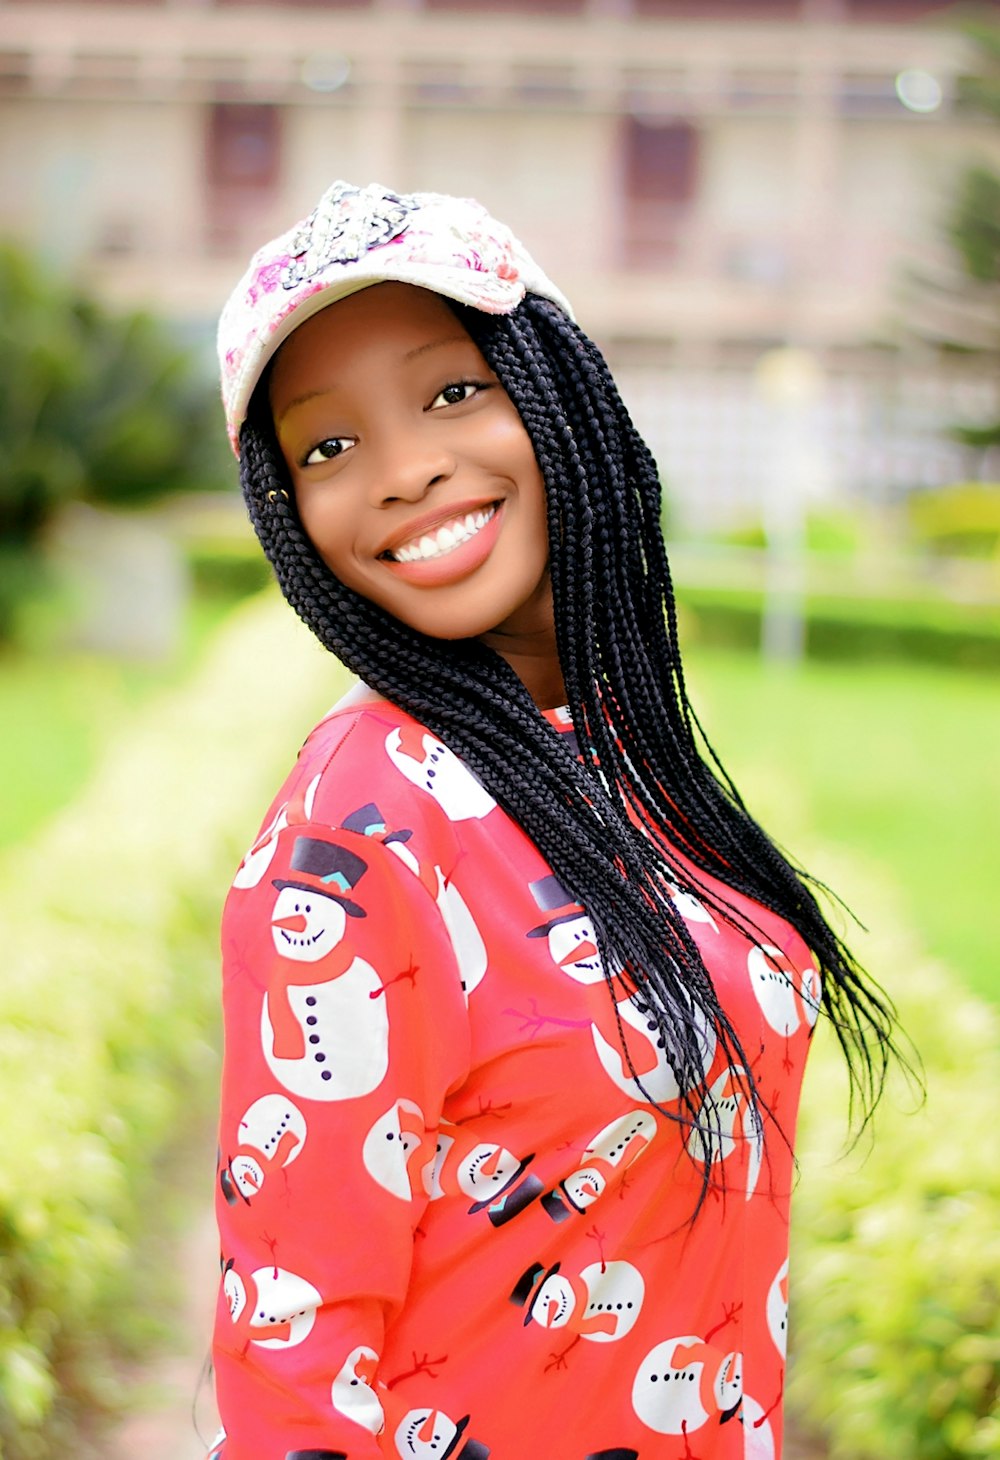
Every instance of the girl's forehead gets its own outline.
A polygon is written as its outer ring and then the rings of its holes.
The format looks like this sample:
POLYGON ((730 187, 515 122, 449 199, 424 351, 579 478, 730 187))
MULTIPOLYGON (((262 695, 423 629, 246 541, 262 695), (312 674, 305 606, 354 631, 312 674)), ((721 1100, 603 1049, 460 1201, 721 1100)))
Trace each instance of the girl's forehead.
POLYGON ((386 282, 367 287, 323 309, 299 326, 284 343, 278 353, 279 358, 304 341, 318 337, 326 348, 344 349, 375 340, 404 341, 412 334, 419 335, 426 331, 461 339, 470 338, 454 311, 442 296, 414 285, 386 282))
POLYGON ((281 346, 272 365, 270 388, 272 406, 282 399, 295 400, 308 381, 323 378, 349 380, 351 371, 363 365, 366 360, 387 364, 396 361, 404 365, 449 344, 476 350, 476 345, 444 298, 420 287, 392 282, 374 285, 339 301, 307 319, 281 346))

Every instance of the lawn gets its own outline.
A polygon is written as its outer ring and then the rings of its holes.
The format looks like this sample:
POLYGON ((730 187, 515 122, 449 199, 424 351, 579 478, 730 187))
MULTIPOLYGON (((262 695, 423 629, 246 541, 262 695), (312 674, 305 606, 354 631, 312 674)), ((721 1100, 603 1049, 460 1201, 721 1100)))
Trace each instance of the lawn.
POLYGON ((123 661, 87 654, 32 653, 8 647, 0 656, 0 751, 6 771, 0 807, 0 848, 14 845, 79 793, 102 750, 138 703, 164 685, 179 682, 193 666, 214 628, 232 607, 232 601, 204 593, 193 601, 188 612, 183 644, 169 664, 123 661))
MULTIPOLYGON (((748 803, 775 838, 794 854, 804 840, 855 850, 867 864, 876 863, 894 880, 922 945, 981 996, 1000 1004, 1000 973, 995 922, 997 889, 1000 885, 1000 838, 997 833, 1000 781, 997 730, 1000 725, 1000 679, 909 662, 806 663, 797 669, 764 666, 757 657, 697 647, 686 656, 691 692, 705 729, 748 803)), ((877 896, 869 908, 855 904, 853 911, 864 921, 876 917, 877 896)))
MULTIPOLYGON (((693 697, 708 733, 745 796, 773 836, 793 853, 812 842, 856 850, 863 861, 878 864, 895 882, 923 945, 981 995, 1000 1003, 996 938, 990 933, 1000 868, 996 823, 1000 797, 1000 758, 995 751, 1000 712, 1000 680, 987 674, 905 662, 809 662, 792 671, 767 667, 754 655, 693 646, 686 658, 693 697)), ((181 678, 226 610, 223 599, 196 600, 184 653, 166 669, 91 659, 0 657, 0 721, 7 780, 0 810, 0 846, 14 843, 80 790, 100 750, 133 705, 167 679, 181 678)), ((855 912, 865 921, 878 915, 855 899, 855 912)))

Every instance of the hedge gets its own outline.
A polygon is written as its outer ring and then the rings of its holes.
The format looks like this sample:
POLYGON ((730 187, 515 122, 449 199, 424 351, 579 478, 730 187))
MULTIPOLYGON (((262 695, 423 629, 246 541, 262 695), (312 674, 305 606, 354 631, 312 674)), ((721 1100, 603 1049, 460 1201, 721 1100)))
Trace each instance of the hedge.
MULTIPOLYGON (((868 959, 896 998, 905 1027, 925 1065, 926 1099, 923 1104, 901 1078, 893 1078, 872 1126, 853 1151, 844 1155, 846 1094, 842 1063, 831 1032, 820 1024, 807 1075, 798 1147, 802 1176, 793 1201, 789 1411, 801 1427, 822 1438, 830 1460, 953 1460, 1000 1455, 1000 1045, 1000 1025, 993 1010, 966 994, 947 972, 923 959, 903 932, 889 890, 877 888, 878 920, 897 929, 876 941, 868 959)), ((863 893, 855 864, 828 873, 837 889, 871 905, 876 874, 866 868, 863 893)))
POLYGON ((194 680, 148 705, 120 736, 86 793, 34 841, 5 853, 0 865, 0 919, 5 931, 0 1007, 0 1079, 7 1118, 0 1174, 0 1453, 8 1460, 37 1460, 51 1453, 81 1410, 113 1403, 110 1351, 127 1340, 142 1341, 146 1323, 135 1296, 131 1259, 154 1171, 191 1110, 211 1111, 217 1071, 217 924, 224 888, 301 736, 340 690, 344 674, 271 595, 243 606, 212 646, 194 680))
MULTIPOLYGON (((967 605, 925 598, 908 600, 810 595, 805 603, 805 653, 815 658, 909 658, 967 668, 991 669, 1000 667, 1000 607, 967 605)), ((677 595, 690 636, 705 644, 754 649, 760 644, 763 595, 756 589, 712 587, 678 584, 677 595)))
MULTIPOLYGON (((148 707, 124 733, 86 795, 40 837, 0 861, 5 952, 0 1015, 0 1069, 8 1118, 0 1174, 0 1452, 9 1460, 42 1460, 60 1439, 76 1453, 69 1425, 82 1409, 110 1403, 111 1344, 143 1332, 130 1275, 147 1194, 160 1158, 192 1104, 210 1110, 217 1069, 217 919, 222 892, 292 746, 344 682, 332 663, 270 596, 242 607, 191 684, 148 707)), ((1000 1452, 1000 1121, 1000 1075, 996 1019, 898 937, 878 944, 868 958, 899 1001, 904 1020, 927 1065, 928 1101, 917 1110, 897 1084, 879 1110, 873 1151, 841 1155, 846 1100, 833 1039, 821 1024, 808 1073, 800 1143, 802 1177, 795 1201, 789 1413, 828 1447, 832 1460, 964 1460, 1000 1452)), ((871 872, 850 865, 823 874, 856 902, 860 875, 869 904, 871 872)), ((888 893, 877 891, 881 923, 899 924, 888 893)))

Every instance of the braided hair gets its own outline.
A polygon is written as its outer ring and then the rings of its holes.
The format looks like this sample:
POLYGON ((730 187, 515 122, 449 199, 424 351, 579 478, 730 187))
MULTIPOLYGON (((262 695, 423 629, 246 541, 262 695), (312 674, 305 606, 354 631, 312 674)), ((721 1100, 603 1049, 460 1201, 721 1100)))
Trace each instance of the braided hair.
POLYGON ((713 1040, 723 1049, 759 1126, 763 1105, 746 1057, 694 940, 672 897, 679 884, 759 943, 763 936, 747 915, 701 883, 691 864, 786 919, 812 949, 823 976, 822 1003, 847 1059, 853 1104, 858 1096, 866 1121, 881 1092, 894 1042, 894 1009, 866 976, 820 910, 811 878, 787 860, 750 815, 703 733, 687 697, 678 647, 674 595, 660 527, 660 481, 652 456, 630 419, 600 351, 556 305, 529 294, 513 313, 499 317, 452 305, 513 402, 530 438, 545 484, 557 647, 577 744, 553 731, 507 662, 475 640, 442 641, 420 634, 342 584, 320 558, 302 526, 271 418, 266 377, 257 385, 241 435, 241 479, 251 519, 287 599, 321 642, 371 687, 416 718, 460 756, 532 840, 563 885, 591 916, 614 1006, 627 993, 657 1032, 679 1089, 676 1105, 663 1113, 696 1129, 705 1159, 703 1196, 720 1140, 718 1116, 705 1101, 702 1081, 713 1040))

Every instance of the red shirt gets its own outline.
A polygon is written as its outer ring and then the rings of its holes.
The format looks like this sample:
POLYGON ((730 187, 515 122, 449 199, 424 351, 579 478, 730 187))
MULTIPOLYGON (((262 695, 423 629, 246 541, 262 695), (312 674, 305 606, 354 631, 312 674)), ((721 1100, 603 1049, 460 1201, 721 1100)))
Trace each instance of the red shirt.
MULTIPOLYGON (((223 917, 225 1039, 218 1208, 224 1270, 215 1340, 218 1404, 228 1436, 213 1453, 225 1460, 375 1460, 651 1460, 767 1460, 780 1455, 791 1148, 802 1069, 818 1006, 819 976, 799 935, 763 907, 719 889, 762 930, 762 949, 680 889, 675 900, 700 948, 768 1108, 762 1139, 755 1134, 739 1082, 706 1030, 703 1077, 722 1113, 724 1173, 691 1223, 702 1174, 700 1141, 650 1102, 676 1109, 678 1090, 651 1021, 629 999, 613 1004, 585 911, 561 888, 534 845, 449 749, 395 706, 364 693, 350 696, 315 728, 235 879, 223 917), (643 1090, 622 1056, 623 1034, 643 1090)), ((570 728, 564 713, 550 712, 554 732, 570 728)))

